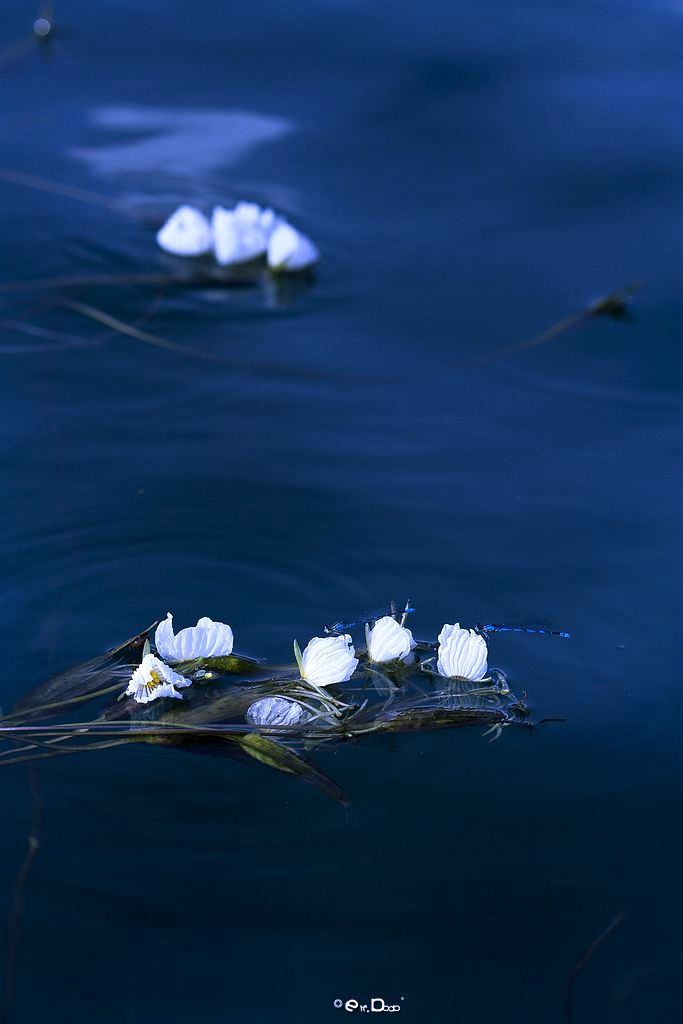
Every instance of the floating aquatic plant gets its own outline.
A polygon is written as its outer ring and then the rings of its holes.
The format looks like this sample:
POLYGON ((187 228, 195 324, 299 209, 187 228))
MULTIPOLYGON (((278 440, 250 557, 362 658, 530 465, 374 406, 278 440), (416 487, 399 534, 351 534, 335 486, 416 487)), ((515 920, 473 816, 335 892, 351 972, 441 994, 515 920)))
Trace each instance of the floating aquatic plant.
POLYGON ((366 622, 367 649, 356 650, 349 632, 313 638, 302 653, 295 641, 295 664, 277 668, 234 653, 231 627, 205 617, 175 634, 171 615, 111 651, 77 666, 34 688, 0 719, 0 767, 141 742, 188 752, 251 759, 309 782, 337 800, 346 800, 338 786, 318 770, 308 755, 319 746, 368 735, 478 725, 497 737, 505 725, 525 719, 527 705, 513 696, 503 673, 489 667, 486 634, 445 624, 436 643, 415 640, 404 624, 409 608, 402 614, 397 612, 366 622), (85 704, 92 709, 90 716, 82 716, 85 704))

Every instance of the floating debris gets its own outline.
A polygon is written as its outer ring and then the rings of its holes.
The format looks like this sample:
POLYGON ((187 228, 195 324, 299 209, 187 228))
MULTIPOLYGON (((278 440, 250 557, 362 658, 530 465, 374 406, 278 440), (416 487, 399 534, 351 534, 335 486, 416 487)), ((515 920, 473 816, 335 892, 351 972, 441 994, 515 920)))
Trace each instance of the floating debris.
POLYGON ((24 37, 0 51, 0 69, 6 66, 11 66, 35 49, 36 45, 43 46, 49 42, 54 35, 54 13, 52 0, 45 0, 39 7, 35 14, 31 29, 24 37))
POLYGON ((39 17, 34 22, 33 27, 33 31, 36 36, 41 39, 44 39, 50 35, 53 30, 52 24, 46 17, 39 17))
POLYGON ((519 342, 496 350, 475 361, 472 366, 482 366, 517 353, 542 345, 595 317, 608 316, 617 319, 625 318, 629 311, 632 297, 641 287, 640 281, 635 281, 620 289, 597 299, 585 308, 570 316, 554 324, 541 333, 519 342))

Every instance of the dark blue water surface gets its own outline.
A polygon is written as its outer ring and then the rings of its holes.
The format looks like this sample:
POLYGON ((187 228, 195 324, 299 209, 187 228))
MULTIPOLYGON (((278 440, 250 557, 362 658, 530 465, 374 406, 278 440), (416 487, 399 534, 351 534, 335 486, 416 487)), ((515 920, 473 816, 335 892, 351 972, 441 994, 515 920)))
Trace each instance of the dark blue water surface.
MULTIPOLYGON (((260 767, 135 748, 50 761, 41 768, 42 844, 26 884, 12 1022, 325 1022, 349 1018, 333 1000, 379 997, 402 1006, 399 1019, 438 1024, 563 1024, 567 981, 582 952, 619 913, 627 913, 577 977, 575 1022, 660 1024, 682 1020, 679 622, 676 445, 680 416, 677 364, 681 320, 683 8, 675 2, 497 0, 278 3, 64 0, 55 11, 63 31, 50 50, 0 64, 0 166, 101 195, 101 205, 1 180, 2 280, 164 270, 153 231, 179 201, 271 203, 314 237, 325 255, 313 285, 167 293, 149 287, 80 288, 77 298, 173 341, 247 363, 242 368, 176 354, 114 333, 56 304, 64 291, 1 294, 3 707, 40 680, 131 635, 171 609, 179 626, 205 614, 232 623, 240 652, 280 660, 330 621, 387 598, 413 598, 415 634, 433 639, 442 623, 548 617, 576 634, 572 641, 502 634, 492 639, 491 656, 537 716, 566 719, 533 731, 510 728, 491 746, 477 727, 340 747, 317 757, 353 800, 348 814, 314 790, 260 767), (631 321, 603 317, 511 358, 479 362, 635 279, 642 280, 631 321), (71 336, 70 342, 18 333, 6 323, 17 319, 71 336)), ((29 827, 28 773, 19 766, 2 774, 0 913, 7 914, 29 827)), ((32 2, 3 0, 2 47, 20 40, 36 17, 32 2)))

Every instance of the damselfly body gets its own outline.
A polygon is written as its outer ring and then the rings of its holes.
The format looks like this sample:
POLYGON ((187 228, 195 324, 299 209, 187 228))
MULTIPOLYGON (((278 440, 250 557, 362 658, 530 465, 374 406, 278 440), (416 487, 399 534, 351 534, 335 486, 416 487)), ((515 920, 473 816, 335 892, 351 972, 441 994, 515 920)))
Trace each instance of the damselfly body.
POLYGON ((552 628, 552 623, 544 622, 533 622, 531 623, 498 623, 478 624, 475 628, 476 631, 485 637, 487 633, 498 632, 518 632, 530 634, 547 635, 551 635, 566 638, 572 638, 571 632, 556 630, 552 628))
POLYGON ((415 609, 407 602, 405 608, 399 612, 394 601, 392 601, 388 604, 367 611, 353 619, 345 620, 341 620, 331 625, 324 626, 324 632, 327 634, 339 634, 368 623, 372 623, 383 617, 388 616, 396 617, 401 615, 401 624, 404 624, 405 620, 409 614, 413 613, 415 609))

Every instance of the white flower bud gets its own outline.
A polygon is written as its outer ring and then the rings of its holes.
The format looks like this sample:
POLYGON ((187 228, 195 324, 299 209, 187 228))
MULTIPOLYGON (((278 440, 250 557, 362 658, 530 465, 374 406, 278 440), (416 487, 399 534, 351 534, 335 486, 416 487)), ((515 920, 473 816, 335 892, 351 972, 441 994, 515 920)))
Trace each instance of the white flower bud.
POLYGON ((385 616, 376 621, 372 629, 366 628, 367 647, 370 660, 377 663, 387 662, 406 658, 415 645, 412 633, 409 629, 401 625, 391 616, 385 616))
POLYGON ((458 623, 444 625, 438 638, 439 645, 437 667, 439 673, 446 677, 457 677, 475 681, 486 678, 487 668, 487 647, 484 638, 473 630, 463 628, 458 623))
POLYGON ((358 665, 351 637, 346 635, 323 638, 317 637, 311 640, 302 654, 302 678, 318 686, 325 686, 348 681, 358 665))

